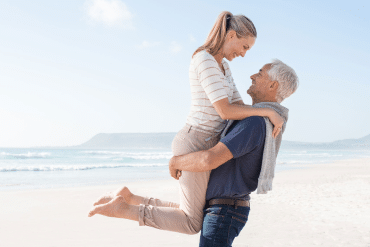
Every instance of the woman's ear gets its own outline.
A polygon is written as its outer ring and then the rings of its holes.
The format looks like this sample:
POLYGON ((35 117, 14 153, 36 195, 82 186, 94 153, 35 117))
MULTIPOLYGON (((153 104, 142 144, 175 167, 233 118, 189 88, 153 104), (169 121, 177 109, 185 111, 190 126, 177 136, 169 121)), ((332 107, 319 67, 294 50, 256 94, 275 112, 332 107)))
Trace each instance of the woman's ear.
POLYGON ((227 34, 227 37, 228 39, 232 39, 236 37, 236 32, 234 30, 230 30, 227 34))

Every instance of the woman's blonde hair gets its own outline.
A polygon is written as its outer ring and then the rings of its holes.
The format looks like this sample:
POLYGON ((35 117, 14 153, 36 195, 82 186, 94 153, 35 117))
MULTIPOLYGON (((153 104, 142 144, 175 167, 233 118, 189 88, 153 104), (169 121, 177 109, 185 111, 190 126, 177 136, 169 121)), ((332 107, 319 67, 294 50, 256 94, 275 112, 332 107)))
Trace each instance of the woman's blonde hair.
POLYGON ((206 40, 205 44, 200 47, 194 52, 193 56, 200 51, 205 50, 213 56, 217 54, 222 47, 225 42, 226 37, 227 33, 231 30, 235 31, 238 38, 250 36, 257 38, 257 32, 255 27, 253 23, 250 19, 243 15, 235 15, 235 16, 231 13, 227 11, 223 11, 218 17, 215 23, 206 40))

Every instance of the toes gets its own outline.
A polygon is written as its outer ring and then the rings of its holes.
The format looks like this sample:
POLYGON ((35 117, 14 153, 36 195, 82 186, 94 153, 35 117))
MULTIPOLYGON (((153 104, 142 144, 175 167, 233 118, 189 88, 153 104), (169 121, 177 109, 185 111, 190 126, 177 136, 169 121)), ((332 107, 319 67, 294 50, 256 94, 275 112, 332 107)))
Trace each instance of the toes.
POLYGON ((125 206, 127 206, 127 204, 123 196, 118 196, 116 197, 108 203, 96 206, 89 212, 88 217, 91 217, 95 215, 95 214, 99 214, 110 217, 120 217, 120 212, 122 212, 122 210, 125 210, 125 206))
POLYGON ((104 197, 102 198, 101 198, 96 202, 92 205, 96 206, 102 204, 104 204, 110 201, 105 197, 104 197))
POLYGON ((114 196, 110 193, 108 194, 103 196, 98 199, 93 205, 95 206, 108 203, 108 202, 112 200, 114 196))
POLYGON ((88 217, 91 217, 98 213, 99 209, 99 207, 95 207, 89 212, 88 217))
POLYGON ((93 204, 93 206, 96 206, 103 203, 101 202, 102 200, 103 199, 99 199, 98 201, 93 204))

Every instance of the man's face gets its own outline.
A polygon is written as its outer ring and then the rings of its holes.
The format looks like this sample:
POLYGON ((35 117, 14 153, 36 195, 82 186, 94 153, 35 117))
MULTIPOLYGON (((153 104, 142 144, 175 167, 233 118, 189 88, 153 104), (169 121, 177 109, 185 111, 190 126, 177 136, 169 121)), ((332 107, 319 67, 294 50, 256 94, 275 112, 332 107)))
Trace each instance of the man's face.
POLYGON ((269 85, 271 81, 267 73, 271 66, 271 64, 266 64, 260 69, 258 73, 255 74, 250 77, 252 80, 252 84, 248 90, 247 89, 247 93, 253 98, 251 99, 259 99, 263 97, 268 91, 269 85))

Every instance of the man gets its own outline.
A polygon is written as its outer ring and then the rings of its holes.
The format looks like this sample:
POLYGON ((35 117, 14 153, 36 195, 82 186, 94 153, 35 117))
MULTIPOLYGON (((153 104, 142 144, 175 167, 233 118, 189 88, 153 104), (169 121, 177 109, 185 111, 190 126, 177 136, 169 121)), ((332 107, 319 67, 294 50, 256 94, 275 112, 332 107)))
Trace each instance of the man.
MULTIPOLYGON (((230 246, 245 224, 249 213, 249 194, 257 188, 257 193, 266 193, 271 188, 276 158, 285 124, 276 139, 272 138, 272 125, 267 118, 257 117, 250 117, 239 121, 229 121, 221 136, 220 142, 214 147, 210 149, 172 158, 169 165, 171 176, 178 178, 181 170, 196 172, 213 170, 209 180, 206 198, 207 199, 201 235, 200 246, 230 246)), ((182 221, 180 217, 176 218, 176 213, 181 214, 178 204, 170 202, 163 202, 157 199, 143 197, 131 193, 128 188, 124 187, 114 194, 104 196, 97 201, 89 214, 90 217, 96 214, 133 220, 138 221, 140 225, 145 225, 156 227, 156 222, 160 221, 168 224, 167 230, 177 231, 170 227, 173 221, 182 221), (149 206, 152 210, 145 210, 149 206)), ((247 92, 252 98, 254 107, 271 107, 287 121, 288 109, 278 104, 297 90, 298 79, 293 69, 276 59, 273 63, 267 64, 256 74, 251 76, 252 84, 247 92)))
MULTIPOLYGON (((280 146, 282 134, 278 135, 275 140, 272 136, 272 126, 268 119, 254 116, 238 121, 229 121, 221 136, 220 142, 214 147, 210 149, 172 158, 170 162, 170 172, 172 176, 178 179, 181 174, 181 170, 196 172, 212 170, 207 190, 203 224, 200 241, 200 246, 231 246, 234 239, 240 232, 247 221, 250 208, 249 194, 257 189, 257 193, 265 193, 272 188, 272 182, 277 154, 280 146)), ((252 97, 253 107, 271 107, 281 115, 285 120, 281 133, 284 132, 288 114, 288 109, 280 105, 281 101, 295 92, 298 86, 298 79, 293 69, 278 60, 274 60, 273 63, 264 65, 257 74, 251 76, 252 84, 247 93, 252 97)))

